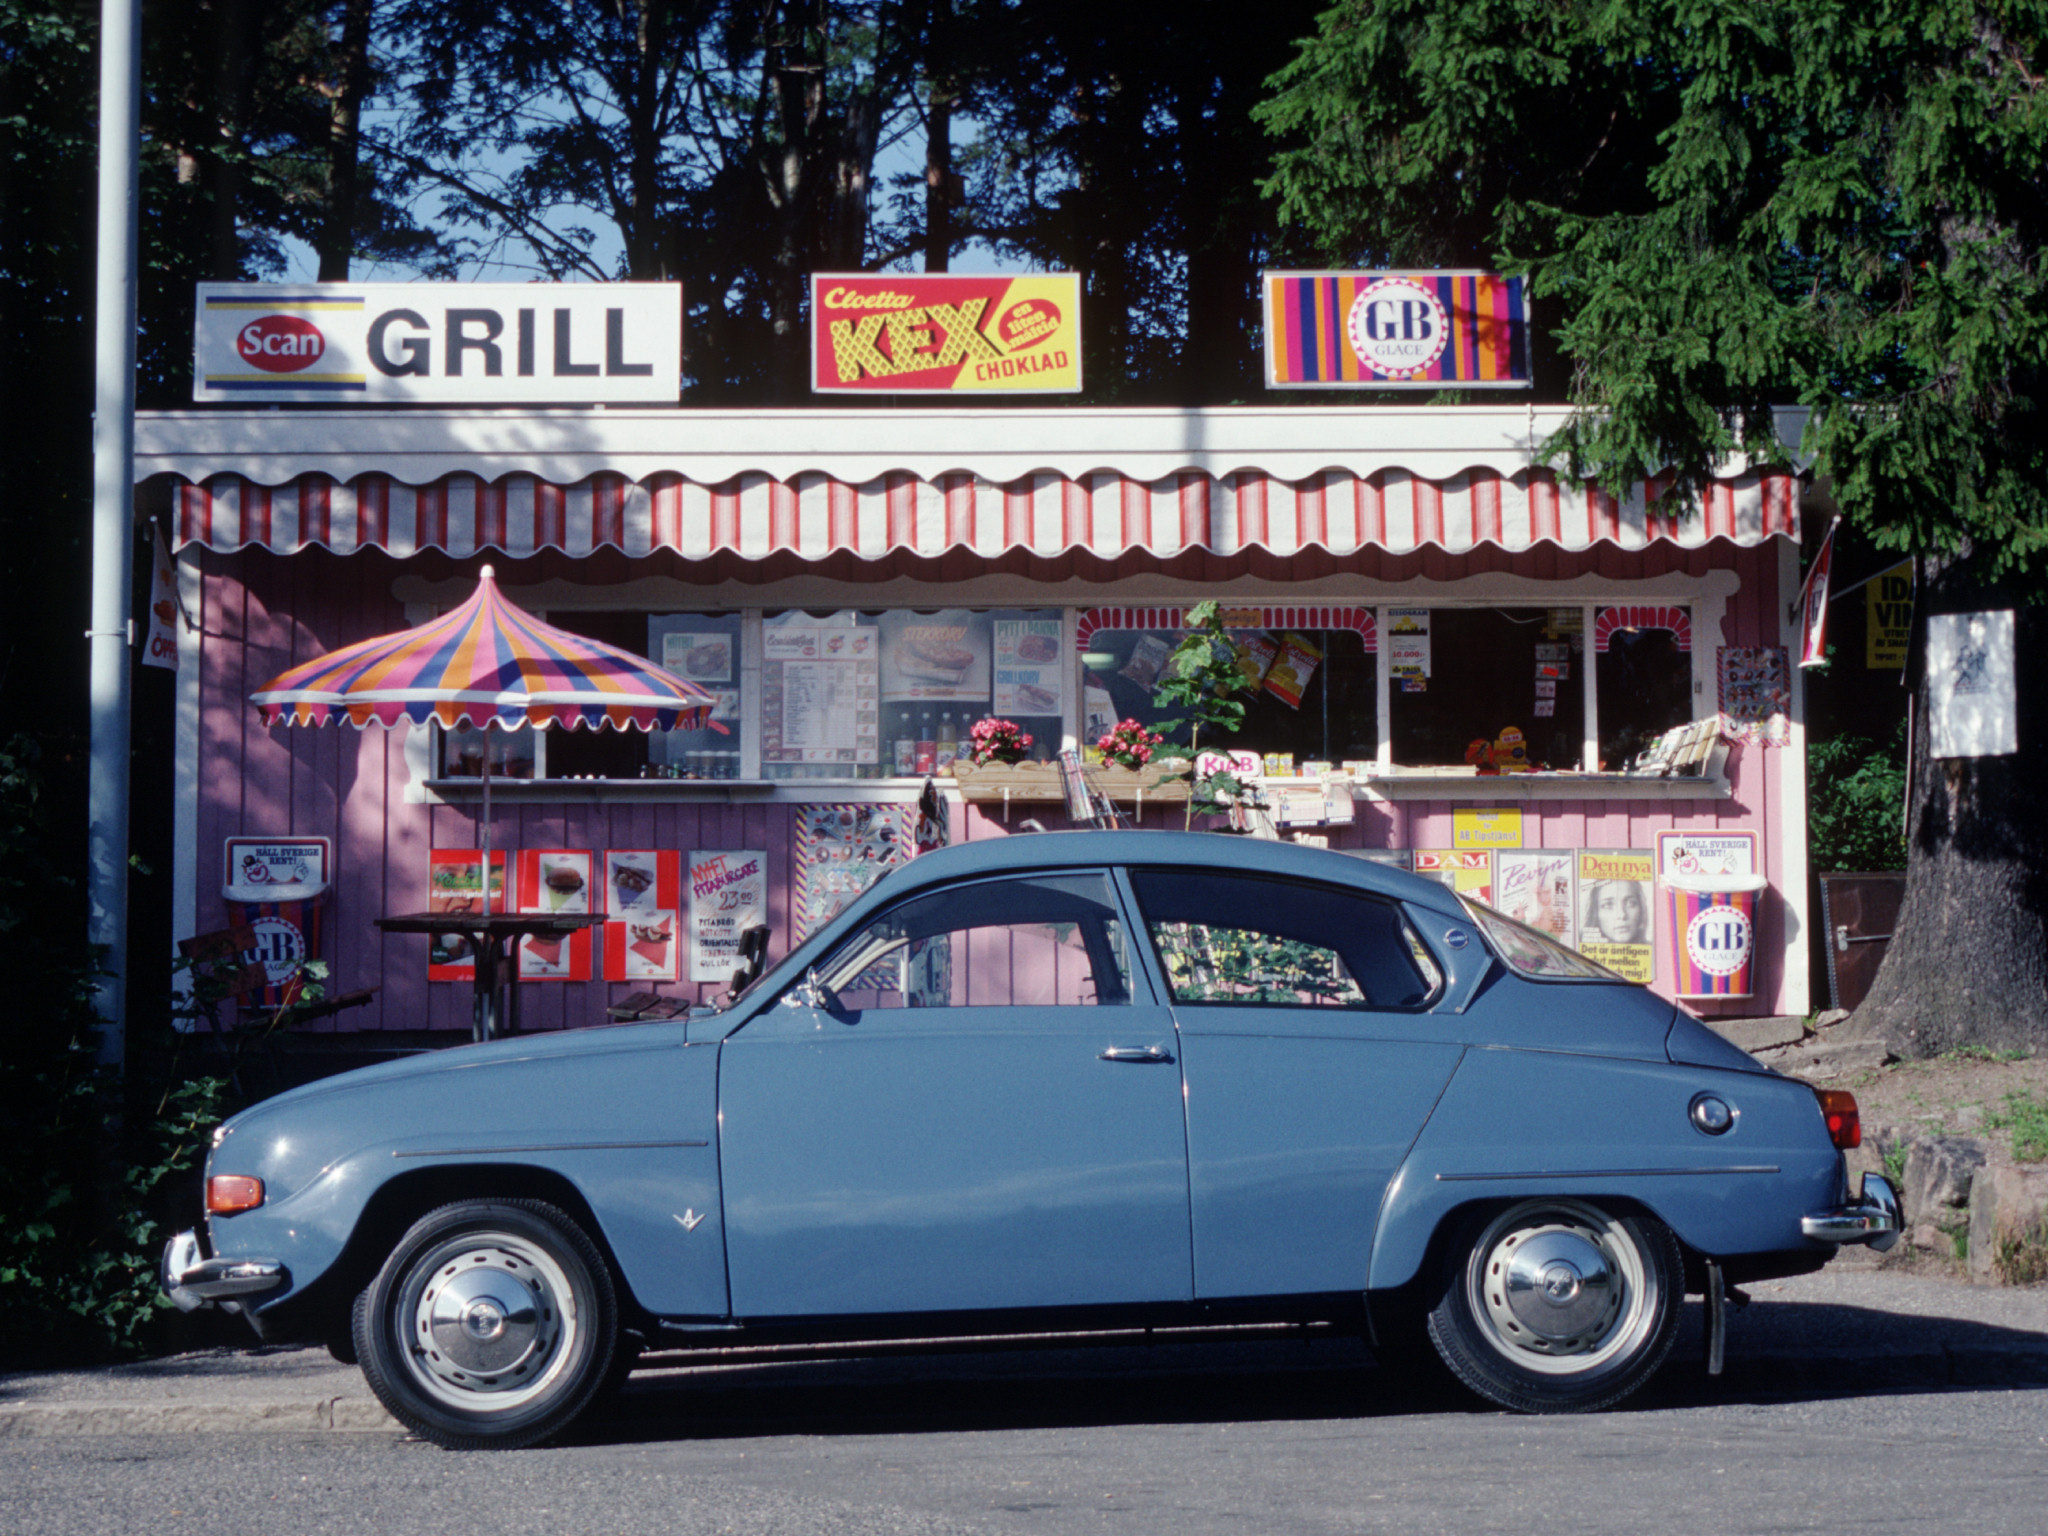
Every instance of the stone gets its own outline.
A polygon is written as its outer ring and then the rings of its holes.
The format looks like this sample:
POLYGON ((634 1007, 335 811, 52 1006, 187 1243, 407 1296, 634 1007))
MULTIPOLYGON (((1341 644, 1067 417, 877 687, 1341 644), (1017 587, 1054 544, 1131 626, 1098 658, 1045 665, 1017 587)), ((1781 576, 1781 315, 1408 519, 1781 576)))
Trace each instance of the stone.
POLYGON ((1988 1161, 1990 1146, 1982 1140, 1959 1136, 1941 1136, 1914 1140, 1908 1147, 1903 1170, 1901 1197, 1909 1221, 1933 1220, 1943 1210, 1958 1210, 1968 1206, 1973 1177, 1988 1161))
POLYGON ((1847 1020, 1851 1015, 1851 1010, 1835 1008, 1821 1011, 1813 1020, 1816 1030, 1826 1030, 1847 1020))
POLYGON ((1806 1032, 1804 1019, 1794 1015, 1745 1019, 1714 1019, 1702 1021, 1718 1034, 1745 1051, 1756 1052, 1794 1043, 1803 1038, 1806 1032))
POLYGON ((2021 1166, 1994 1159, 1974 1174, 1971 1187, 1968 1239, 1968 1272, 1973 1282, 1992 1285, 2035 1284, 2048 1279, 2048 1165, 2021 1166))
POLYGON ((1824 1041, 1811 1046, 1787 1052, 1773 1060, 1773 1065, 1786 1074, 1809 1081, 1826 1081, 1881 1067, 1892 1057, 1883 1041, 1868 1040, 1824 1041))

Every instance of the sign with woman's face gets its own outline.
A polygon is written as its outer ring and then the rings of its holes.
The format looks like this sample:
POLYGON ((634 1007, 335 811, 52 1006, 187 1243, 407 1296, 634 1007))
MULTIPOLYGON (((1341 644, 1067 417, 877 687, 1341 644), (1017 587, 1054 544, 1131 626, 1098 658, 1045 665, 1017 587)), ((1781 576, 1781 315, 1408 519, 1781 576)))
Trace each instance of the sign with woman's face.
POLYGON ((1638 944, 1648 942, 1650 904, 1644 883, 1625 880, 1603 880, 1589 886, 1583 906, 1582 920, 1586 937, 1593 941, 1616 944, 1638 944))

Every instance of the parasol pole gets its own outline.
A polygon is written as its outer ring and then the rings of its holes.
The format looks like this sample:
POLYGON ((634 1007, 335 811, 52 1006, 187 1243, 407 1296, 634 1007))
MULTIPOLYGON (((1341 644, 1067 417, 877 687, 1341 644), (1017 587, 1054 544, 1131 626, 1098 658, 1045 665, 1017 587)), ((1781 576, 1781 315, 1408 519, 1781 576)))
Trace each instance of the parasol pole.
POLYGON ((486 917, 492 915, 491 888, 491 820, 490 797, 491 764, 489 753, 490 736, 487 728, 483 734, 482 769, 482 866, 483 912, 486 917))

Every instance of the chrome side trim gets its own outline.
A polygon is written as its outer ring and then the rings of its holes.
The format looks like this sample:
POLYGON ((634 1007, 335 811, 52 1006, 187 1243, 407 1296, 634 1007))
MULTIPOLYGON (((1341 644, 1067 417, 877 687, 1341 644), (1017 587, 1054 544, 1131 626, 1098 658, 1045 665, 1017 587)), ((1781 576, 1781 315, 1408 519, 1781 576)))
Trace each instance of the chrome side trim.
POLYGON ((203 1303, 263 1293, 281 1287, 288 1278, 288 1271, 280 1261, 259 1259, 231 1259, 215 1258, 179 1273, 168 1290, 175 1304, 182 1295, 203 1303))
POLYGON ((688 1139, 684 1140, 669 1140, 518 1144, 420 1149, 416 1150, 395 1150, 391 1155, 396 1159, 425 1157, 487 1155, 512 1153, 551 1152, 594 1150, 628 1150, 678 1148, 703 1148, 709 1145, 708 1139, 688 1139))
POLYGON ((1714 1167, 1657 1168, 1572 1170, 1550 1170, 1538 1172, 1518 1172, 1438 1174, 1433 1177, 1440 1182, 1491 1181, 1690 1176, 1705 1176, 1731 1174, 1775 1174, 1781 1171, 1780 1165, 1727 1165, 1714 1167))

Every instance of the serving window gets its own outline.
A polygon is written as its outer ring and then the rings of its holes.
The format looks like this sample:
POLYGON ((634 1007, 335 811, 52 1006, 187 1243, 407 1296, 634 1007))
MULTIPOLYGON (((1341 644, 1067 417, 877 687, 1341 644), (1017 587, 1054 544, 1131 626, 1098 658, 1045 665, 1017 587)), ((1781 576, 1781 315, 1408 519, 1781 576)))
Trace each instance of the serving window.
MULTIPOLYGON (((1161 727, 1177 713, 1159 698, 1185 613, 1181 607, 1071 609, 1057 607, 727 610, 570 609, 546 614, 559 627, 639 653, 715 695, 713 723, 692 731, 440 732, 438 777, 492 776, 507 779, 944 780, 952 761, 969 753, 973 724, 989 716, 1013 721, 1032 738, 1027 757, 1048 762, 1069 742, 1090 747, 1120 719, 1161 727)), ((1269 777, 1320 771, 1469 772, 1474 766, 1620 772, 1664 732, 1693 718, 1694 691, 1689 606, 1547 605, 1244 607, 1223 611, 1245 677, 1243 726, 1200 744, 1263 757, 1269 777)), ((1185 724, 1168 741, 1185 746, 1185 724)))
POLYGON ((1390 609, 1388 615, 1390 732, 1393 764, 1404 766, 1453 766, 1492 760, 1512 753, 1516 731, 1528 767, 1570 771, 1582 767, 1584 732, 1584 609, 1573 607, 1390 609))
MULTIPOLYGON (((1249 688, 1233 696, 1247 706, 1242 725, 1233 736, 1202 741, 1202 747, 1244 749, 1301 763, 1372 762, 1378 751, 1376 668, 1371 637, 1364 627, 1334 628, 1263 625, 1230 629, 1249 688)), ((1082 655, 1083 716, 1080 735, 1091 746, 1116 722, 1130 718, 1154 728, 1173 718, 1177 711, 1158 699, 1157 688, 1167 679, 1169 657, 1186 632, 1178 629, 1103 627, 1091 632, 1082 655)), ((1169 733, 1169 741, 1185 745, 1190 733, 1185 725, 1169 733)))

